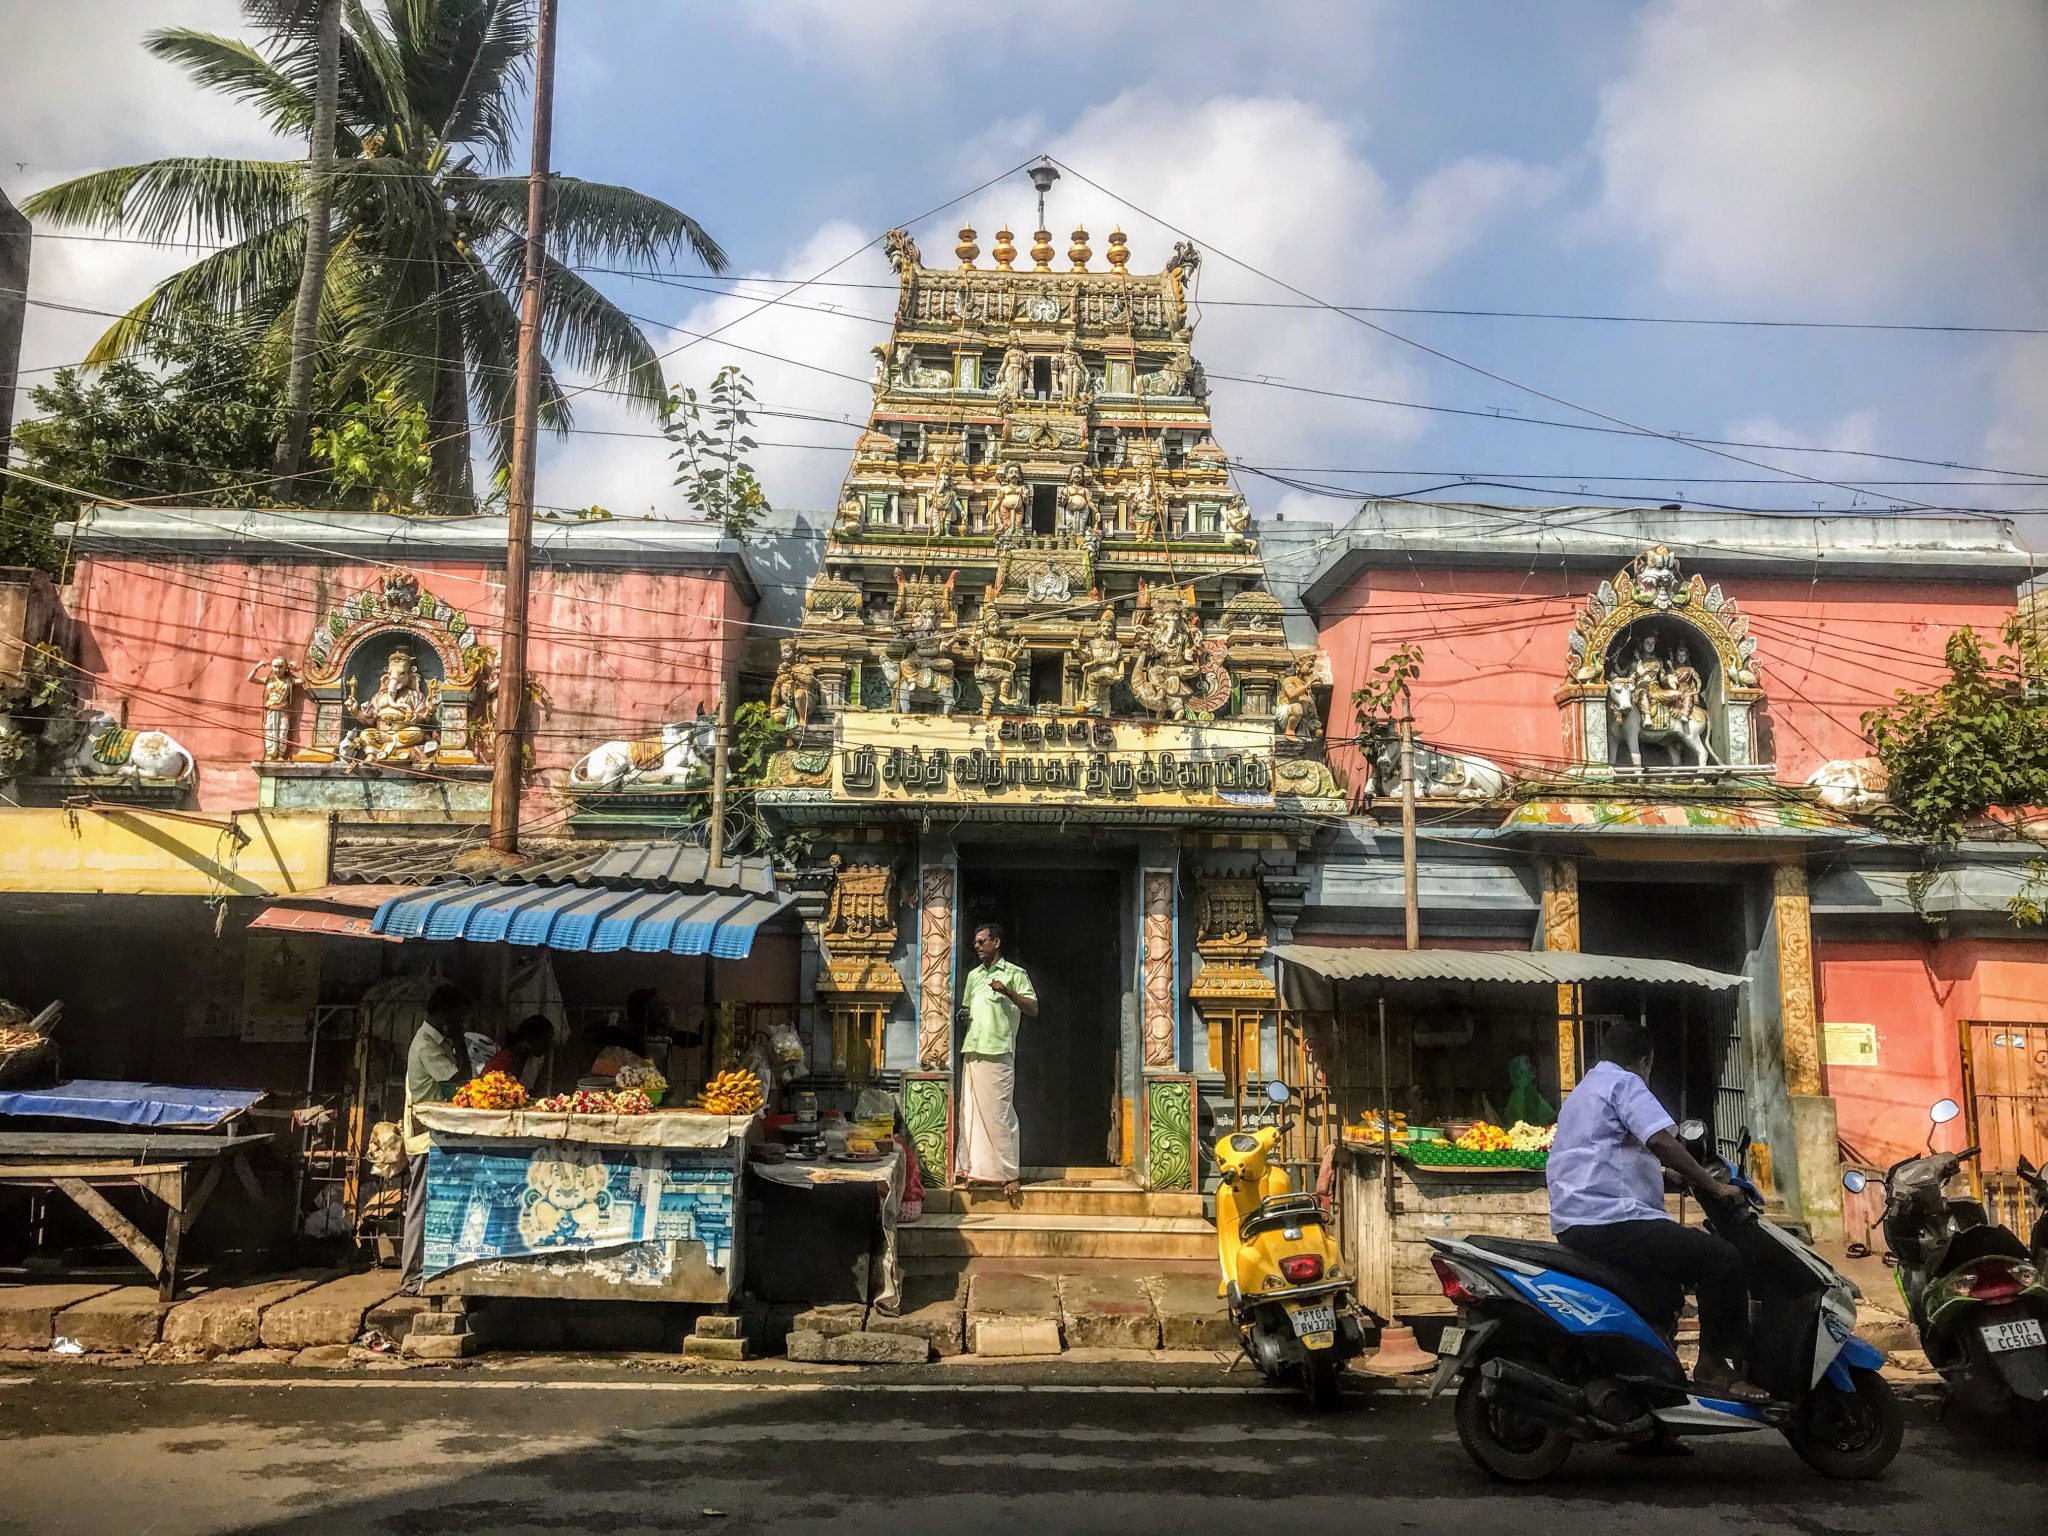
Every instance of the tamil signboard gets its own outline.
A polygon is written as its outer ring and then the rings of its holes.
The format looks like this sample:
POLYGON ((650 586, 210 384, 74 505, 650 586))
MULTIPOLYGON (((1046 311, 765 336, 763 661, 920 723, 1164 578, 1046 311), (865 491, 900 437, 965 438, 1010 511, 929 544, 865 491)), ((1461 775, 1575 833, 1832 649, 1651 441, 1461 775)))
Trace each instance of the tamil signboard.
POLYGON ((923 805, 1039 805, 1124 806, 1175 809, 1271 808, 1275 804, 1274 735, 1270 722, 1159 723, 1078 716, 994 719, 974 716, 907 715, 876 712, 840 716, 830 774, 834 800, 923 805))

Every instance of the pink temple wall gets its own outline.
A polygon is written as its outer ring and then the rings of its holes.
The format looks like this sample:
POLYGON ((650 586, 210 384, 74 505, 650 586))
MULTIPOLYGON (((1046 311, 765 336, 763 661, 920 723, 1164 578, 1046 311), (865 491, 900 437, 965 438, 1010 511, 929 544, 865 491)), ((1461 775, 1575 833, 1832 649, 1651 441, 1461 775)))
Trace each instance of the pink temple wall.
MULTIPOLYGON (((164 729, 194 754, 200 771, 193 804, 208 811, 254 807, 262 736, 261 687, 246 681, 254 664, 279 654, 302 666, 313 631, 336 603, 380 582, 385 568, 369 564, 94 555, 81 560, 66 594, 82 667, 95 678, 94 701, 113 711, 125 700, 127 725, 164 729)), ((724 572, 588 570, 540 566, 533 573, 528 670, 548 688, 553 707, 537 720, 535 750, 542 783, 559 784, 576 756, 602 740, 644 733, 663 720, 688 719, 700 704, 713 708, 720 681, 733 682, 749 606, 724 572)), ((409 565, 424 589, 469 615, 483 644, 499 644, 502 572, 471 561, 409 565)), ((310 737, 313 710, 301 696, 294 735, 310 737)), ((528 793, 530 819, 553 812, 543 790, 528 793)))
MULTIPOLYGON (((1826 940, 1814 945, 1819 1016, 1823 1023, 1871 1023, 1877 1032, 1876 1067, 1829 1066, 1824 1086, 1837 1103, 1840 1136, 1862 1156, 1881 1166, 1921 1150, 1928 1130, 1927 1109, 1943 1096, 1964 1101, 1959 1028, 1964 1021, 2028 1024, 2048 1023, 2048 942, 2001 937, 1980 939, 1826 940)), ((1952 1149, 1963 1145, 1959 1138, 1938 1143, 1952 1149)))
MULTIPOLYGON (((1552 695, 1567 676, 1567 636, 1592 584, 1587 576, 1419 567, 1367 571, 1321 610, 1318 627, 1334 672, 1330 732, 1336 738, 1354 730, 1351 693, 1369 678, 1372 667, 1407 641, 1420 646, 1424 665, 1413 695, 1418 735, 1434 745, 1493 757, 1512 772, 1555 763, 1564 753, 1561 717, 1552 695)), ((1868 755, 1858 717, 1903 687, 1926 687, 1946 676, 1940 660, 1948 636, 1964 624, 1991 636, 2014 610, 2015 593, 1982 583, 1877 581, 1803 576, 1724 578, 1722 587, 1750 615, 1766 704, 1762 720, 1782 781, 1801 782, 1824 761, 1868 755)), ((1339 752, 1353 784, 1363 783, 1355 752, 1339 752)))

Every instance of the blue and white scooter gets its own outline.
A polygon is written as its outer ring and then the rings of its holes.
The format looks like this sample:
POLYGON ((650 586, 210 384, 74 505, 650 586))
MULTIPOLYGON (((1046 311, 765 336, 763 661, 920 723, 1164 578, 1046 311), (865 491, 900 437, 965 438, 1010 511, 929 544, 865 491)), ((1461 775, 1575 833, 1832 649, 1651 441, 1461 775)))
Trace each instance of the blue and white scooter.
MULTIPOLYGON (((1854 1334, 1856 1292, 1851 1282, 1790 1232, 1758 1217, 1764 1198, 1752 1182, 1705 1148, 1705 1126, 1688 1120, 1677 1131, 1705 1167, 1743 1192, 1740 1202, 1702 1201, 1709 1229, 1741 1250, 1748 1265, 1752 1305, 1752 1355, 1738 1365, 1772 1400, 1758 1406, 1707 1397, 1692 1389, 1672 1344, 1676 1318, 1657 1319, 1629 1277, 1558 1244, 1483 1236, 1430 1240, 1433 1265, 1447 1297, 1459 1306, 1457 1324, 1444 1330, 1431 1397, 1457 1380, 1456 1422, 1462 1446, 1484 1471, 1504 1482, 1534 1482, 1558 1472, 1576 1444, 1649 1445, 1682 1437, 1768 1429, 1783 1432, 1802 1461, 1827 1476, 1849 1479, 1876 1477, 1900 1449, 1904 1419, 1891 1389, 1879 1374, 1883 1355, 1854 1334)), ((1750 1143, 1744 1130, 1738 1167, 1750 1143)))

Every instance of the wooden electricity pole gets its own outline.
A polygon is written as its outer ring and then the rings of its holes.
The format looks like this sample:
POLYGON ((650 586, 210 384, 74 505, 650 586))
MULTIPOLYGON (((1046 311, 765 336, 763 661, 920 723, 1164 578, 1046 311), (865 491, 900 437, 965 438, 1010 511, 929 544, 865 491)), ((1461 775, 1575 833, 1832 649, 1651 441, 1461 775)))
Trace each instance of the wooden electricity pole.
POLYGON ((1415 809, 1414 749, 1412 714, 1404 691, 1399 725, 1402 808, 1402 842, 1405 948, 1412 951, 1419 949, 1419 900, 1415 809))
POLYGON ((541 339, 557 0, 540 0, 535 48, 533 114, 524 270, 517 348, 512 446, 507 503, 508 530, 502 642, 498 666, 489 846, 500 854, 517 855, 527 701, 527 608, 540 384, 541 339))
POLYGON ((714 741, 713 772, 711 794, 708 867, 714 871, 724 866, 724 853, 731 703, 729 688, 721 687, 718 698, 716 733, 714 741))

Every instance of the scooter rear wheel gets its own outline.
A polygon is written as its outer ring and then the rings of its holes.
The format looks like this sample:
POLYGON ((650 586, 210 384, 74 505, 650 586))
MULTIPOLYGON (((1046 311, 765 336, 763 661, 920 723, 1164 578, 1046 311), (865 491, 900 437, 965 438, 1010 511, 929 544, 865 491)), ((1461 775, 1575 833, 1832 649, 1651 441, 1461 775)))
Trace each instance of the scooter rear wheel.
POLYGON ((1844 1393, 1825 1379, 1799 1404, 1787 1434, 1794 1450, 1812 1469, 1832 1478, 1851 1480, 1871 1479, 1884 1471, 1896 1456, 1903 1440, 1903 1412, 1890 1386, 1876 1371, 1850 1367, 1853 1389, 1844 1393))
POLYGON ((1482 1396, 1482 1379, 1476 1371, 1465 1375, 1456 1398, 1454 1417, 1460 1441, 1468 1455, 1493 1479, 1510 1483, 1533 1483, 1550 1477, 1563 1467, 1574 1444, 1564 1431, 1523 1418, 1506 1405, 1482 1396))
POLYGON ((1339 1404, 1339 1364, 1333 1351, 1324 1350, 1310 1353, 1301 1368, 1305 1386, 1311 1407, 1318 1412, 1333 1411, 1339 1404))

